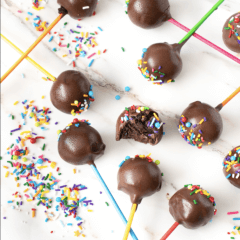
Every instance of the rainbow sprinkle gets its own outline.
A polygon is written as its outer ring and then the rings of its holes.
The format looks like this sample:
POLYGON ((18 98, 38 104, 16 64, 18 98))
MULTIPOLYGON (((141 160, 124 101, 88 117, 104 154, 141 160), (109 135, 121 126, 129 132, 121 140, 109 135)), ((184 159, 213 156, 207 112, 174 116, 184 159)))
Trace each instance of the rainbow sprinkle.
POLYGON ((240 17, 240 13, 237 13, 237 15, 231 18, 228 24, 228 27, 225 27, 225 30, 230 30, 229 37, 230 38, 235 35, 236 37, 236 39, 240 47, 240 31, 237 31, 237 29, 238 28, 240 28, 240 17), (236 25, 236 27, 237 27, 235 30, 233 23, 237 24, 236 25), (237 25, 238 23, 239 25, 237 25))

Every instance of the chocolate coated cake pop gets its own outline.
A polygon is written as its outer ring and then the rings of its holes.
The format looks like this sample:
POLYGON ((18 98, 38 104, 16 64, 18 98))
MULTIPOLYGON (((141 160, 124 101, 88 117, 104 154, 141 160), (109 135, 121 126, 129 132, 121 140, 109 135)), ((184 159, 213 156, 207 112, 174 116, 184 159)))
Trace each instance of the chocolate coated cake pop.
POLYGON ((197 101, 190 104, 184 111, 181 116, 180 121, 178 127, 181 134, 185 141, 189 144, 193 146, 198 146, 196 147, 201 148, 205 145, 209 145, 212 143, 216 142, 219 138, 222 132, 223 128, 223 124, 221 116, 218 111, 218 110, 214 108, 207 104, 197 101))
POLYGON ((100 135, 97 130, 90 126, 89 122, 85 120, 74 119, 72 123, 67 126, 64 130, 58 132, 59 135, 58 140, 58 149, 60 157, 67 162, 72 164, 77 165, 89 164, 90 165, 95 163, 93 162, 104 154, 105 146, 100 135))
POLYGON ((239 146, 230 151, 229 153, 225 158, 223 164, 223 172, 225 176, 229 181, 231 184, 238 188, 240 188, 240 146, 239 146))
POLYGON ((147 107, 140 107, 132 106, 126 109, 122 112, 118 118, 116 128, 116 140, 119 141, 122 139, 134 139, 134 140, 145 144, 150 143, 151 145, 155 145, 159 143, 162 138, 163 132, 163 123, 156 112, 151 109, 147 107))
MULTIPOLYGON (((65 9, 70 16, 75 19, 78 19, 86 17, 91 17, 93 14, 96 8, 98 1, 99 0, 57 0, 58 4, 65 9)), ((62 11, 60 8, 59 10, 60 14, 62 11)))
POLYGON ((175 82, 175 78, 179 75, 182 69, 182 60, 180 56, 180 51, 185 42, 181 44, 173 44, 171 45, 167 43, 160 43, 151 45, 148 49, 144 48, 143 51, 142 59, 138 61, 138 67, 144 77, 150 81, 154 84, 161 85, 165 83, 175 82))
POLYGON ((235 52, 240 53, 240 12, 233 14, 226 22, 224 25, 223 30, 223 40, 226 46, 231 50, 235 52))
POLYGON ((170 6, 168 0, 147 0, 149 1, 143 0, 127 0, 126 2, 128 6, 128 15, 131 21, 136 25, 142 28, 149 29, 158 27, 171 18, 170 10, 170 6))
POLYGON ((216 205, 213 197, 205 190, 196 185, 187 185, 178 191, 173 195, 169 201, 169 210, 175 221, 189 229, 195 229, 205 225, 211 220, 216 213, 215 207, 216 205))
POLYGON ((54 106, 59 110, 65 113, 70 114, 74 116, 77 114, 81 114, 82 112, 87 110, 90 106, 91 102, 94 101, 92 87, 89 82, 87 78, 81 73, 77 71, 70 70, 64 72, 60 74, 56 81, 53 83, 50 94, 51 100, 54 106))
POLYGON ((144 155, 136 155, 135 158, 126 157, 126 161, 122 163, 118 172, 118 189, 124 192, 130 196, 131 202, 139 205, 144 197, 150 196, 161 189, 162 183, 162 175, 160 170, 157 164, 161 163, 157 160, 155 163, 149 156, 145 157, 144 155))

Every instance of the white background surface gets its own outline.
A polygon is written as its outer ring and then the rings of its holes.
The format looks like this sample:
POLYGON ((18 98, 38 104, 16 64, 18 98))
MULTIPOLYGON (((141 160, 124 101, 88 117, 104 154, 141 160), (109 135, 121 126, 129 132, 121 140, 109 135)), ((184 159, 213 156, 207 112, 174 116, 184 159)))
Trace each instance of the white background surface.
MULTIPOLYGON (((238 64, 193 38, 184 47, 181 54, 184 65, 183 71, 174 84, 167 84, 161 87, 150 84, 141 77, 136 62, 140 58, 143 48, 158 42, 174 43, 179 41, 186 33, 167 22, 160 28, 147 31, 136 27, 124 13, 124 0, 100 0, 96 16, 79 22, 85 32, 98 31, 97 41, 101 50, 108 49, 107 53, 96 60, 91 68, 87 68, 89 59, 77 59, 77 69, 86 74, 93 85, 96 100, 88 112, 83 114, 81 118, 89 119, 93 126, 100 132, 107 147, 105 155, 95 163, 127 218, 130 212, 131 204, 128 196, 118 191, 116 178, 119 164, 127 155, 144 154, 152 153, 152 157, 161 161, 160 167, 164 175, 164 183, 161 191, 148 198, 144 199, 137 212, 133 224, 133 229, 140 240, 158 240, 174 222, 168 210, 167 193, 173 194, 187 183, 200 184, 214 196, 217 203, 218 212, 213 221, 203 228, 192 231, 180 226, 168 240, 186 239, 205 240, 218 240, 229 239, 228 231, 232 231, 233 226, 238 224, 226 212, 240 210, 240 190, 230 185, 222 173, 222 160, 230 150, 240 144, 240 95, 230 102, 221 112, 224 124, 223 134, 216 144, 201 150, 189 146, 182 139, 177 130, 177 120, 184 109, 193 101, 200 100, 214 106, 218 105, 239 86, 240 69, 238 64), (134 104, 141 104, 156 109, 165 123, 165 135, 160 143, 154 147, 127 140, 115 141, 115 124, 118 116, 124 108, 134 104), (124 93, 125 86, 131 86, 131 93, 124 93), (121 101, 114 100, 117 94, 121 95, 121 101), (105 31, 99 32, 98 25, 105 31), (126 53, 122 52, 121 47, 125 47, 126 53)), ((108 208, 104 202, 109 202, 105 194, 99 194, 102 189, 89 166, 80 166, 76 175, 72 174, 73 167, 62 161, 57 152, 56 131, 65 127, 72 120, 72 116, 63 114, 52 106, 49 94, 52 83, 41 80, 42 74, 25 60, 17 68, 1 85, 1 138, 2 156, 5 152, 5 149, 15 141, 16 134, 10 138, 9 131, 21 123, 22 104, 12 105, 17 100, 35 100, 38 107, 47 106, 52 110, 49 131, 38 130, 29 119, 24 131, 31 127, 40 135, 45 136, 47 140, 40 140, 37 144, 29 146, 31 152, 38 156, 43 152, 39 149, 46 142, 46 149, 44 156, 56 162, 62 173, 60 184, 83 183, 90 189, 81 194, 94 201, 93 213, 87 212, 85 207, 80 209, 79 214, 84 220, 84 232, 89 240, 121 240, 125 229, 111 203, 108 208), (15 116, 14 122, 7 117, 10 112, 15 116), (21 73, 27 77, 22 80, 21 73), (58 120, 59 125, 53 125, 58 120), (45 99, 40 98, 45 94, 45 99)), ((37 218, 31 219, 31 210, 36 204, 24 202, 21 211, 13 210, 7 201, 12 199, 11 194, 17 191, 16 184, 13 177, 5 178, 6 169, 2 169, 1 186, 1 240, 48 239, 75 239, 72 233, 78 229, 74 219, 61 217, 65 223, 75 223, 74 227, 62 227, 59 221, 45 223, 44 207, 37 208, 37 218), (6 220, 2 219, 6 215, 6 220), (53 230, 54 234, 49 233, 53 230)), ((44 10, 37 12, 31 9, 31 0, 3 0, 1 4, 1 32, 24 51, 31 45, 39 34, 32 26, 32 16, 28 22, 24 21, 28 10, 40 16, 43 21, 52 22, 57 15, 58 6, 55 0, 49 1, 44 10), (23 13, 16 13, 20 9, 23 13)), ((51 51, 52 47, 57 47, 56 38, 50 44, 48 35, 40 45, 31 53, 31 57, 55 76, 72 67, 66 65, 72 57, 61 58, 68 51, 61 49, 57 54, 51 51)), ((221 35, 222 27, 227 18, 240 9, 239 0, 228 0, 211 16, 198 32, 200 34, 221 47, 227 50, 222 41, 221 35)), ((172 16, 186 26, 191 27, 211 8, 215 0, 204 0, 200 1, 182 0, 176 1, 170 0, 172 16)), ((1 58, 1 67, 2 75, 19 58, 19 54, 2 41, 1 58)), ((67 36, 62 28, 64 22, 69 22, 67 29, 76 27, 76 21, 67 16, 53 29, 62 32, 67 36)), ((5 165, 9 157, 5 155, 0 165, 5 165)))

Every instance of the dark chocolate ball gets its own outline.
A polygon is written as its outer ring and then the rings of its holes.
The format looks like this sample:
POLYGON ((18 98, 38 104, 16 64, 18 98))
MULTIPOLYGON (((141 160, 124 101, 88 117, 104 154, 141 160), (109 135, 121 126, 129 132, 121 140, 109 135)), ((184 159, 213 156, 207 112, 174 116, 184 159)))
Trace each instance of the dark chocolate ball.
POLYGON ((99 0, 57 0, 58 4, 62 6, 61 7, 65 8, 70 16, 75 19, 78 19, 86 17, 91 17, 93 14, 96 8, 98 1, 99 0))
POLYGON ((126 108, 120 115, 117 121, 116 128, 116 140, 119 141, 122 139, 133 139, 136 141, 147 144, 155 145, 159 143, 162 138, 163 134, 163 123, 156 112, 151 109, 147 107, 135 106, 131 106, 133 107, 126 108))
POLYGON ((81 73, 77 71, 70 70, 64 72, 60 74, 56 81, 53 83, 50 94, 50 97, 53 104, 57 109, 65 113, 74 115, 79 114, 89 109, 91 102, 94 101, 92 87, 87 78, 81 73))
POLYGON ((198 146, 196 147, 201 148, 204 146, 209 145, 217 141, 221 134, 223 129, 223 125, 222 118, 217 109, 210 106, 210 105, 197 101, 190 104, 184 111, 181 116, 178 127, 181 134, 185 141, 189 144, 193 146, 198 146))
POLYGON ((171 18, 170 10, 170 6, 168 0, 130 0, 130 1, 128 5, 128 15, 131 21, 136 25, 142 28, 149 29, 158 27, 171 18))
POLYGON ((159 43, 151 45, 148 49, 143 49, 143 54, 142 59, 138 61, 138 67, 144 77, 148 80, 155 84, 162 85, 160 84, 174 82, 176 77, 179 75, 182 69, 182 60, 180 56, 180 52, 182 45, 180 44, 175 44, 171 45, 167 43, 159 43))
POLYGON ((223 29, 223 40, 226 46, 231 50, 237 53, 240 53, 240 14, 239 12, 234 14, 225 22, 223 29))
POLYGON ((198 186, 190 185, 183 188, 178 191, 173 195, 169 201, 169 210, 175 221, 189 229, 195 229, 205 225, 213 218, 215 211, 215 202, 213 197, 209 193, 198 186))
POLYGON ((63 130, 58 132, 59 136, 58 141, 58 149, 60 157, 67 162, 73 164, 73 165, 94 164, 94 161, 100 157, 104 154, 105 146, 100 135, 97 130, 90 126, 89 122, 85 120, 74 119, 72 123, 63 130))
POLYGON ((223 172, 225 176, 231 184, 238 188, 240 188, 240 146, 239 146, 230 151, 229 153, 225 158, 223 162, 224 167, 223 168, 223 172))
POLYGON ((124 192, 130 196, 131 202, 136 204, 140 204, 143 198, 150 196, 161 189, 162 183, 162 177, 161 172, 159 168, 156 163, 152 161, 151 157, 139 156, 138 155, 133 158, 126 158, 126 160, 121 166, 118 172, 118 177, 117 175, 118 183, 118 189, 124 192))

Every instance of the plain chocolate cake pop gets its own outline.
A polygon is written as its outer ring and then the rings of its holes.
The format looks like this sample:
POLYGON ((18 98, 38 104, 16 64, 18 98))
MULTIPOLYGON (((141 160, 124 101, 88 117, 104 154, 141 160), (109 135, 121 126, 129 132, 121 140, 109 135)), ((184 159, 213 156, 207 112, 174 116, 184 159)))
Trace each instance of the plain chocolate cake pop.
POLYGON ((59 10, 59 13, 66 11, 65 14, 67 13, 74 19, 78 19, 92 16, 97 6, 98 0, 57 0, 58 4, 62 6, 61 7, 59 10))
POLYGON ((79 114, 89 109, 91 102, 94 101, 92 86, 89 82, 87 78, 81 73, 77 71, 70 70, 64 72, 60 74, 56 81, 53 83, 50 94, 51 100, 54 106, 59 110, 65 113, 74 115, 79 114))
POLYGON ((60 157, 67 162, 73 164, 73 165, 94 164, 94 161, 100 157, 104 154, 105 146, 100 135, 97 130, 90 126, 89 122, 85 120, 74 119, 72 123, 67 126, 64 130, 58 132, 59 137, 58 138, 58 149, 60 157))
POLYGON ((182 60, 180 56, 180 52, 182 47, 186 42, 186 41, 181 44, 173 44, 171 45, 167 43, 160 43, 151 45, 149 48, 144 48, 143 50, 142 59, 138 61, 138 68, 146 79, 154 84, 161 85, 165 83, 175 82, 175 78, 179 75, 182 69, 182 60))
POLYGON ((140 204, 143 198, 152 195, 156 192, 160 190, 162 185, 162 175, 160 170, 157 164, 159 164, 159 161, 154 162, 149 156, 145 157, 144 155, 136 155, 135 158, 126 157, 125 161, 121 164, 119 169, 117 178, 118 180, 118 189, 124 192, 129 195, 133 204, 140 204))
POLYGON ((143 0, 127 0, 126 3, 128 7, 128 15, 131 21, 136 25, 142 28, 149 29, 158 27, 171 18, 170 10, 170 6, 168 0, 147 0, 149 1, 143 0))
POLYGON ((211 221, 213 217, 216 213, 215 207, 216 205, 213 197, 207 191, 202 189, 199 185, 187 185, 178 191, 170 198, 169 203, 169 210, 175 221, 189 229, 195 229, 205 225, 211 221))
POLYGON ((210 105, 197 101, 190 104, 184 111, 181 116, 178 127, 181 134, 185 141, 189 144, 193 146, 197 146, 198 148, 202 148, 203 146, 212 144, 218 140, 221 134, 223 129, 223 125, 222 118, 217 109, 210 106, 210 105))
POLYGON ((230 151, 229 153, 225 158, 223 162, 223 172, 225 176, 231 184, 238 188, 240 188, 240 146, 239 146, 230 151))
POLYGON ((240 53, 240 12, 233 14, 226 22, 224 25, 223 30, 223 40, 226 46, 231 50, 237 53, 240 53))
POLYGON ((133 139, 136 141, 147 144, 148 143, 152 145, 156 145, 161 141, 163 133, 163 123, 156 112, 151 109, 147 107, 133 106, 127 108, 122 112, 118 118, 116 126, 116 140, 119 141, 122 139, 133 139))

